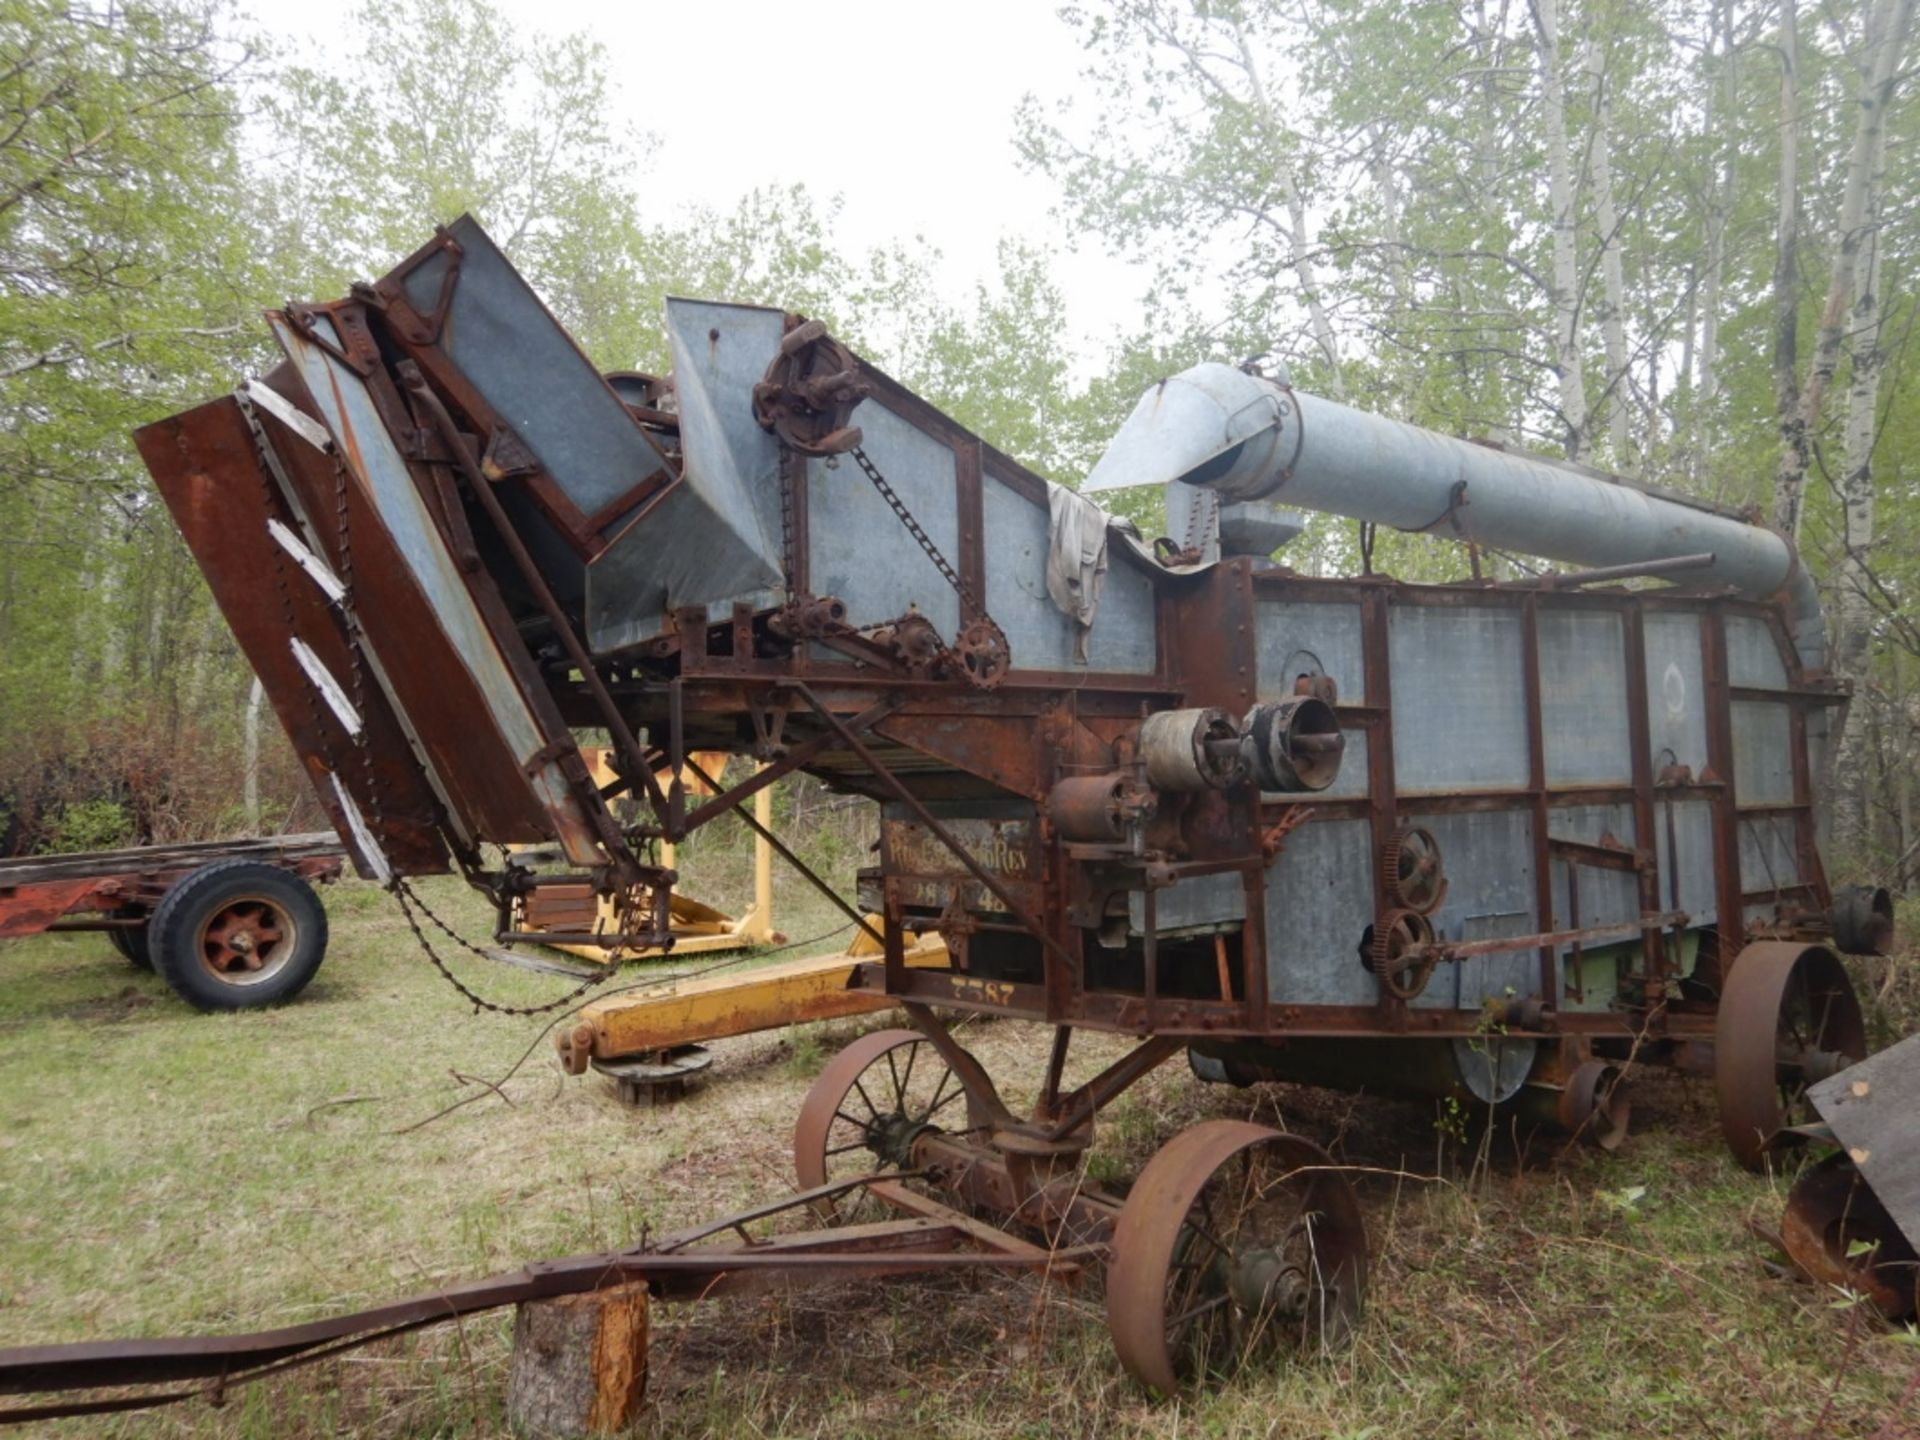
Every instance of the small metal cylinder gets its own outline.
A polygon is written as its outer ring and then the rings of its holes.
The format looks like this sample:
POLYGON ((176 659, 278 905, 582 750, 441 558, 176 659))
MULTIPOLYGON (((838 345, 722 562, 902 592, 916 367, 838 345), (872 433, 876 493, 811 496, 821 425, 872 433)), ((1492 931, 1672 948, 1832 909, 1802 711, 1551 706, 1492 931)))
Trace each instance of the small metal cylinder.
POLYGON ((1326 789, 1338 775, 1344 750, 1344 737, 1334 710, 1322 700, 1309 696, 1296 696, 1286 700, 1259 705, 1246 717, 1243 747, 1249 768, 1261 791, 1271 793, 1315 792, 1326 789))
POLYGON ((1061 837, 1071 842, 1098 844, 1118 844, 1128 839, 1129 825, 1151 812, 1151 793, 1141 791, 1124 773, 1110 773, 1072 777, 1059 781, 1047 795, 1046 813, 1061 837))
POLYGON ((1191 792, 1212 789, 1224 789, 1245 778, 1247 772, 1240 751, 1240 731, 1226 712, 1217 708, 1197 708, 1157 712, 1142 722, 1138 734, 1139 751, 1146 764, 1148 781, 1156 791, 1191 792))

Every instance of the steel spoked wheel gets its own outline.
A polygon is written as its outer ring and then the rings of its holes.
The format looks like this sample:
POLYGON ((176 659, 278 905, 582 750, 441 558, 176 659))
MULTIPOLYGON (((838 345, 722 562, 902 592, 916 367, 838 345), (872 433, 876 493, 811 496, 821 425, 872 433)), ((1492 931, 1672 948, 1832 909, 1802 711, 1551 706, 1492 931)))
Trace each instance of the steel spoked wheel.
POLYGON ((1768 941, 1743 948, 1726 977, 1716 1020, 1715 1085, 1723 1134, 1736 1159, 1748 1170, 1764 1171, 1770 1157, 1799 1143, 1787 1128, 1812 1118, 1805 1091, 1814 1083, 1866 1057, 1864 1022, 1852 985, 1838 957, 1823 947, 1768 941))
POLYGON ((1310 1356, 1338 1346, 1349 1335, 1363 1308, 1367 1271, 1365 1227, 1351 1189, 1318 1146, 1245 1121, 1210 1121, 1182 1132, 1152 1157, 1124 1204, 1115 1232, 1107 1282, 1108 1323, 1119 1359, 1138 1380, 1162 1394, 1292 1355, 1310 1356))
MULTIPOLYGON (((808 1092, 795 1128, 794 1151, 797 1180, 804 1190, 882 1170, 908 1167, 914 1142, 927 1131, 964 1127, 966 1112, 961 1081, 927 1038, 916 1030, 894 1029, 865 1035, 847 1046, 825 1067, 808 1092)), ((816 1202, 815 1209, 828 1223, 844 1223, 863 1209, 857 1194, 816 1202)))

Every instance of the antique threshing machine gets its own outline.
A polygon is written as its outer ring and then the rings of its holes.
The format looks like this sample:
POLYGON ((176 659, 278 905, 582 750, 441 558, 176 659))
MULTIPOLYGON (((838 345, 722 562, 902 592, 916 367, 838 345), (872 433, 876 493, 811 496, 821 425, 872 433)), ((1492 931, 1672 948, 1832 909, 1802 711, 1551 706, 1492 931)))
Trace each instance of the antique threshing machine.
MULTIPOLYGON (((858 980, 899 1000, 913 1028, 865 1036, 829 1063, 797 1118, 796 1171, 825 1217, 855 1193, 962 1227, 978 1246, 1026 1256, 1037 1242, 1100 1247, 1118 1352, 1141 1379, 1164 1390, 1277 1339, 1318 1343, 1349 1325, 1364 1292, 1368 1246, 1348 1184, 1309 1143, 1249 1124, 1213 1120, 1172 1137, 1122 1201, 1088 1181, 1079 1164, 1102 1106, 1176 1055, 1211 1082, 1274 1079, 1437 1097, 1618 1142, 1626 1061, 1715 1069, 1726 1140, 1753 1167, 1786 1141, 1800 1091, 1864 1054, 1861 1016, 1835 952, 1886 943, 1869 898, 1831 895, 1817 849, 1813 786, 1843 693, 1827 676, 1822 614, 1789 543, 1742 515, 1567 464, 1440 436, 1294 391, 1283 378, 1208 363, 1145 394, 1077 495, 1040 479, 847 350, 819 322, 755 306, 670 300, 671 375, 598 374, 477 224, 460 220, 378 282, 267 317, 284 363, 230 395, 141 431, 139 447, 359 868, 416 909, 406 877, 457 869, 492 897, 508 941, 611 897, 616 920, 561 937, 612 948, 661 943, 673 879, 654 852, 797 770, 880 805, 880 864, 862 880, 885 950, 858 980), (1285 504, 1582 566, 1519 581, 1427 585, 1301 576, 1268 558, 1295 530, 1285 504), (1006 1097, 945 1023, 954 1012, 990 1012, 1053 1026, 1045 1083, 1030 1108, 1006 1097), (1174 537, 1149 547, 1084 494, 1163 485, 1174 537), (696 802, 676 780, 696 750, 752 755, 754 778, 696 802), (1077 1026, 1138 1037, 1121 1059, 1077 1087, 1062 1078, 1077 1026), (494 863, 492 845, 557 845, 565 873, 494 863), (574 738, 591 729, 610 737, 618 780, 594 784, 574 738), (903 965, 903 944, 929 930, 945 940, 948 969, 903 965), (616 819, 607 802, 624 788, 643 802, 638 825, 616 819)), ((580 1069, 600 1039, 592 1008, 562 1047, 580 1069)))

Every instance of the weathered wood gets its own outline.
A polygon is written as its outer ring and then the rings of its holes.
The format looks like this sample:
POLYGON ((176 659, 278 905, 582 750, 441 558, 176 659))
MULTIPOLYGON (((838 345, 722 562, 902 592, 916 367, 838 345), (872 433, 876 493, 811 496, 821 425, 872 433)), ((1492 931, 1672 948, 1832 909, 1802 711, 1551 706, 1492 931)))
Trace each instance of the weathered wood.
POLYGON ((508 1418, 515 1433, 529 1440, 578 1440, 622 1432, 640 1412, 645 1394, 649 1316, 647 1286, 637 1283, 598 1292, 522 1304, 517 1308, 507 1396, 508 1418))

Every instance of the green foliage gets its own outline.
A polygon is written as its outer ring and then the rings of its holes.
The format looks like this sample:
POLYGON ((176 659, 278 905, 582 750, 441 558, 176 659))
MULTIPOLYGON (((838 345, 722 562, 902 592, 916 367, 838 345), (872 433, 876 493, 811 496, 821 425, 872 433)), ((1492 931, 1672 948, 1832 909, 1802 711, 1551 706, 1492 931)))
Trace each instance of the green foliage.
POLYGON ((51 853, 72 853, 115 848, 133 839, 133 825, 125 805, 105 798, 64 804, 55 820, 46 850, 51 853))

